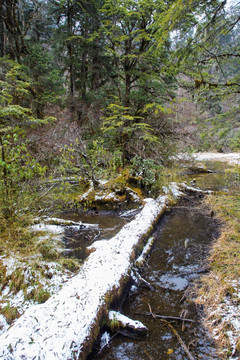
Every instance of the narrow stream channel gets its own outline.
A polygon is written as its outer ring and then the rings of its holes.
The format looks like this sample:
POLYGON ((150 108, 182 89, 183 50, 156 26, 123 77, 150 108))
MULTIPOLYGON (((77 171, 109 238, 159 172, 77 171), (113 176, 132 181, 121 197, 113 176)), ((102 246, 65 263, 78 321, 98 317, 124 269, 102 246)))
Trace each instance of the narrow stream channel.
POLYGON ((151 307, 153 313, 168 316, 182 316, 196 321, 196 323, 184 323, 171 322, 185 343, 197 358, 207 360, 216 358, 214 346, 208 338, 203 328, 199 325, 197 312, 194 306, 183 300, 185 292, 192 280, 199 276, 198 272, 206 267, 205 261, 210 242, 217 236, 216 227, 216 221, 198 206, 200 202, 189 199, 178 205, 160 221, 154 233, 156 239, 155 244, 147 263, 141 275, 155 287, 153 291, 143 288, 139 289, 136 294, 129 296, 125 301, 121 310, 123 314, 131 318, 139 320, 149 328, 148 337, 133 339, 118 334, 113 340, 107 349, 100 354, 90 356, 89 359, 142 360, 146 359, 163 360, 169 359, 184 360, 188 358, 175 336, 164 322, 141 314, 148 313, 151 307))
MULTIPOLYGON (((199 313, 194 305, 185 296, 191 282, 200 276, 201 271, 207 268, 206 260, 211 243, 218 235, 218 223, 207 210, 200 207, 200 201, 190 197, 179 203, 167 214, 161 219, 154 232, 155 242, 149 258, 141 274, 143 278, 153 285, 154 291, 144 288, 139 288, 135 294, 128 295, 120 310, 125 315, 133 319, 140 320, 149 329, 147 337, 129 338, 118 333, 100 353, 98 348, 89 356, 88 360, 165 360, 169 359, 180 360, 187 360, 188 357, 176 337, 164 321, 145 315, 151 308, 152 313, 168 316, 184 317, 196 321, 192 323, 170 321, 192 354, 195 358, 205 360, 218 359, 215 346, 200 322, 199 313)), ((217 173, 201 175, 186 175, 187 181, 194 179, 194 183, 205 189, 210 189, 215 191, 224 190, 234 181, 228 174, 224 174, 224 164, 212 164, 217 173)))

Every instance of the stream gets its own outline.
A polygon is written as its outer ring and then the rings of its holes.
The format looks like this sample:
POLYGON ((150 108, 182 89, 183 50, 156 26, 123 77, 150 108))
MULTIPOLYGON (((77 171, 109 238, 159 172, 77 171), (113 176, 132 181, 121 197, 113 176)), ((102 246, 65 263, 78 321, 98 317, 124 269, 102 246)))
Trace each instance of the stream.
POLYGON ((217 224, 208 214, 198 207, 198 201, 190 198, 180 203, 161 219, 154 233, 156 240, 147 264, 140 275, 154 286, 154 291, 142 287, 134 294, 127 297, 122 307, 121 312, 130 318, 140 320, 149 330, 147 337, 134 339, 119 335, 115 337, 107 349, 100 354, 90 356, 89 359, 113 359, 118 360, 153 359, 163 360, 170 359, 183 360, 188 359, 175 336, 164 322, 142 314, 149 312, 150 307, 153 313, 168 316, 182 316, 196 321, 196 323, 183 323, 171 322, 183 340, 193 354, 197 354, 197 358, 207 360, 216 358, 214 347, 204 330, 198 323, 198 315, 195 307, 184 300, 185 292, 192 280, 199 276, 198 272, 206 267, 204 261, 208 253, 209 245, 217 234, 216 230, 217 224))
MULTIPOLYGON (((199 312, 185 295, 192 281, 200 276, 201 271, 207 267, 206 260, 211 243, 218 235, 218 223, 209 211, 199 206, 199 200, 190 196, 180 202, 161 218, 154 232, 155 241, 146 265, 140 275, 154 287, 153 291, 143 287, 138 288, 136 292, 129 292, 119 310, 125 315, 133 319, 140 320, 149 330, 146 337, 124 336, 120 334, 115 335, 108 345, 100 352, 98 345, 87 360, 136 360, 164 360, 168 359, 181 360, 189 359, 176 337, 164 321, 145 315, 151 311, 155 314, 168 316, 183 317, 195 321, 190 323, 170 321, 193 355, 198 359, 206 360, 218 358, 215 347, 199 320, 199 312)), ((69 215, 67 219, 94 224, 94 228, 68 233, 66 230, 65 237, 66 250, 72 256, 83 259, 87 256, 86 247, 96 240, 109 239, 116 234, 127 221, 131 220, 132 216, 125 216, 103 215, 99 214, 95 216, 87 215, 83 219, 76 215, 69 215)), ((183 174, 183 179, 204 190, 227 191, 228 186, 234 182, 234 176, 224 173, 224 164, 211 163, 210 167, 215 172, 207 174, 183 174)))

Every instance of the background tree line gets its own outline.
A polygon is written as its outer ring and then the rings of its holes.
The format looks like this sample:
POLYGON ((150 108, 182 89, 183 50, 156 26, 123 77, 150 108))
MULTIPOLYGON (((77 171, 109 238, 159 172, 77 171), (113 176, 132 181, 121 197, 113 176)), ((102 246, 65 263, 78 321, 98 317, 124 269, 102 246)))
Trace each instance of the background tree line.
MULTIPOLYGON (((206 1, 178 0, 92 0, 86 1, 56 0, 2 0, 0 4, 0 104, 1 190, 5 200, 10 198, 9 193, 17 194, 29 182, 31 188, 33 178, 49 175, 54 168, 61 172, 61 163, 67 171, 83 175, 95 172, 95 177, 114 163, 115 169, 130 164, 137 174, 138 164, 145 162, 153 171, 164 164, 174 148, 178 130, 181 125, 174 122, 173 106, 177 101, 177 93, 181 87, 203 113, 199 120, 206 131, 201 133, 203 145, 210 128, 216 136, 216 127, 219 134, 226 142, 226 134, 231 133, 232 125, 237 128, 239 108, 239 33, 240 7, 237 3, 230 12, 226 12, 226 1, 210 0, 206 1), (44 133, 45 129, 56 132, 63 109, 68 109, 69 127, 75 126, 77 135, 70 146, 67 141, 70 136, 66 129, 65 136, 66 143, 61 158, 54 162, 54 166, 41 155, 41 150, 37 142, 33 145, 33 126, 44 133), (31 170, 35 161, 35 171, 31 170)), ((232 147, 238 149, 240 145, 240 134, 236 131, 230 139, 232 147)), ((60 136, 51 141, 60 141, 60 136)))

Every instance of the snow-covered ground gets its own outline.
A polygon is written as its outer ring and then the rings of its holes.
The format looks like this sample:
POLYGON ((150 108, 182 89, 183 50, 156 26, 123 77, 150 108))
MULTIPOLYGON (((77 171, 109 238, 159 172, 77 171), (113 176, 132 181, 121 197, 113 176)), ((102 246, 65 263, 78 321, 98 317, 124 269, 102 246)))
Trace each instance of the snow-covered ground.
MULTIPOLYGON (((219 302, 211 307, 209 307, 208 300, 203 296, 201 296, 201 303, 208 307, 207 310, 207 317, 206 324, 212 332, 213 337, 217 342, 222 343, 223 333, 228 339, 228 343, 226 349, 223 345, 223 353, 229 354, 227 358, 230 360, 238 360, 239 358, 240 323, 240 279, 229 282, 235 291, 234 295, 234 299, 228 297, 222 298, 220 304, 219 302)), ((216 298, 219 296, 216 294, 216 298)))
POLYGON ((231 164, 240 164, 240 153, 220 153, 204 152, 192 154, 193 158, 198 161, 216 161, 227 162, 231 164))
POLYGON ((180 161, 183 160, 192 160, 201 161, 215 161, 226 162, 233 165, 238 164, 239 166, 240 162, 240 153, 226 153, 206 152, 199 152, 197 153, 193 153, 190 155, 186 153, 180 153, 173 157, 175 158, 175 159, 180 161))
MULTIPOLYGON (((151 229, 153 224, 165 209, 168 197, 164 195, 155 200, 146 198, 144 208, 130 223, 126 224, 118 234, 110 240, 102 240, 94 243, 91 247, 93 251, 80 269, 79 273, 68 281, 58 293, 54 295, 43 304, 35 305, 29 308, 0 338, 0 358, 6 360, 15 359, 31 359, 46 360, 79 358, 84 351, 84 345, 94 340, 93 331, 94 325, 98 323, 101 311, 107 310, 110 300, 108 294, 113 294, 120 289, 122 281, 130 276, 131 260, 134 255, 135 248, 141 240, 151 229)), ((172 196, 181 195, 174 186, 172 196)))

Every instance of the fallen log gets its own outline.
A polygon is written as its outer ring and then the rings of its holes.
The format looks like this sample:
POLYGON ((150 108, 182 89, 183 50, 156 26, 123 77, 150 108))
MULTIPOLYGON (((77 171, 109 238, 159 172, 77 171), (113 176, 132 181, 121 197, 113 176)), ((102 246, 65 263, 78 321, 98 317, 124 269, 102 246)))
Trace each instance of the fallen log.
POLYGON ((189 360, 196 360, 190 352, 180 336, 174 327, 169 323, 167 323, 167 325, 175 336, 177 337, 178 341, 182 347, 189 360))
MULTIPOLYGON (((58 293, 53 296, 43 304, 35 305, 31 307, 11 326, 7 332, 0 336, 0 358, 7 360, 14 360, 18 359, 31 360, 35 359, 42 360, 56 360, 75 359, 84 360, 91 351, 94 343, 98 336, 103 318, 106 318, 111 302, 120 298, 126 285, 129 281, 131 274, 131 265, 137 254, 151 234, 156 223, 165 210, 169 196, 160 196, 157 200, 145 199, 145 205, 139 214, 129 223, 125 225, 119 233, 110 240, 103 240, 95 242, 91 248, 92 252, 81 268, 78 274, 69 280, 58 293)), ((177 190, 176 184, 174 184, 171 191, 171 199, 179 197, 184 194, 177 190)))

